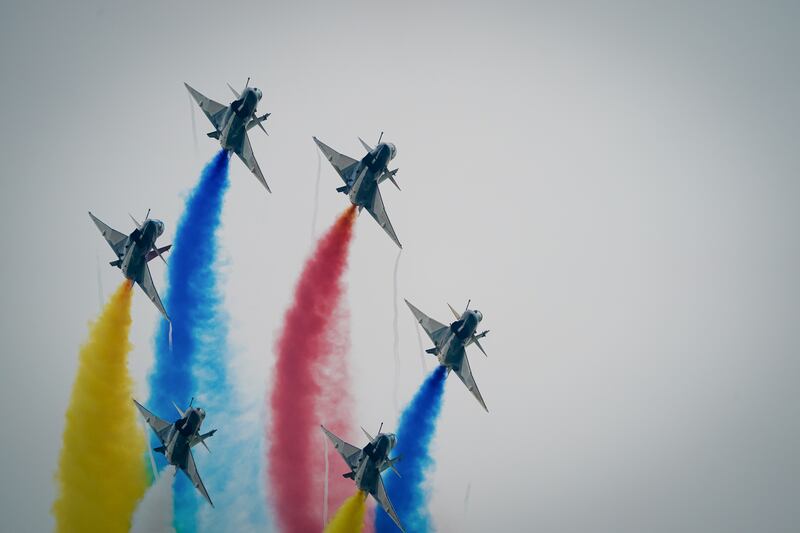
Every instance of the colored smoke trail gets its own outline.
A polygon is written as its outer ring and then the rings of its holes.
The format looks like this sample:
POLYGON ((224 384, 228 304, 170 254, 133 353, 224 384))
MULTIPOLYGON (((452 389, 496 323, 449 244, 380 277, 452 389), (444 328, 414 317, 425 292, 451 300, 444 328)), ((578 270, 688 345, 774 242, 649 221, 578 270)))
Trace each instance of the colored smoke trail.
POLYGON ((169 344, 169 324, 163 320, 156 338, 156 364, 150 379, 151 398, 147 408, 168 419, 176 415, 172 401, 184 410, 192 397, 208 413, 201 431, 217 428, 220 432, 206 442, 216 453, 213 457, 201 446, 194 447, 193 453, 202 479, 217 508, 212 509, 197 492, 184 474, 179 473, 174 483, 174 524, 177 531, 255 530, 265 523, 260 466, 262 455, 258 449, 259 433, 255 422, 243 423, 244 409, 228 379, 229 348, 228 343, 228 316, 225 311, 217 233, 220 226, 225 194, 229 186, 229 159, 226 151, 220 151, 203 169, 198 183, 186 199, 183 213, 177 225, 168 270, 168 286, 165 302, 173 321, 172 348, 169 344))
MULTIPOLYGON (((224 312, 219 271, 217 231, 220 225, 224 197, 229 185, 229 159, 226 151, 220 151, 203 169, 198 183, 186 199, 183 213, 177 225, 168 270, 168 288, 165 294, 165 305, 172 318, 172 347, 169 342, 169 324, 163 319, 155 340, 156 358, 155 367, 149 378, 151 394, 147 407, 160 416, 173 420, 176 415, 172 401, 184 410, 192 397, 208 414, 202 431, 217 428, 224 437, 209 438, 208 445, 223 457, 235 457, 235 460, 221 461, 218 457, 210 458, 204 448, 196 447, 193 451, 202 479, 217 507, 214 514, 206 513, 207 504, 183 474, 179 473, 174 484, 174 523, 176 531, 219 530, 218 521, 243 529, 252 526, 248 512, 252 510, 256 519, 263 524, 263 500, 259 493, 261 486, 258 474, 260 455, 251 442, 241 443, 238 428, 240 406, 227 378, 228 348, 228 315, 224 312), (237 491, 229 490, 233 478, 237 479, 237 491)), ((164 464, 163 456, 159 456, 160 465, 164 464)))
MULTIPOLYGON (((177 415, 172 402, 185 409, 197 390, 192 370, 198 353, 201 348, 203 331, 198 328, 207 323, 211 311, 207 306, 208 288, 215 285, 214 266, 216 255, 215 233, 219 223, 223 196, 228 187, 228 154, 221 150, 203 169, 199 182, 186 199, 184 211, 177 225, 168 266, 168 280, 164 303, 172 319, 172 344, 170 348, 170 324, 163 318, 155 339, 155 367, 149 377, 150 395, 147 407, 158 416, 171 420, 177 415)), ((196 513, 199 501, 194 488, 185 476, 179 475, 174 484, 174 523, 177 531, 196 531, 196 513)), ((160 445, 151 431, 152 446, 160 445)), ((159 465, 165 465, 164 456, 158 455, 159 465)))
MULTIPOLYGON (((326 360, 318 367, 318 381, 321 391, 316 401, 318 421, 344 438, 349 436, 352 424, 353 403, 351 393, 351 384, 348 368, 347 357, 350 350, 349 325, 349 311, 341 299, 338 307, 328 322, 328 352, 325 356, 326 360)), ((334 476, 329 476, 322 482, 326 485, 327 499, 327 509, 337 509, 352 492, 353 486, 351 482, 342 477, 338 470, 342 464, 341 456, 331 445, 325 449, 327 462, 336 470, 334 476)), ((314 486, 318 486, 320 480, 315 479, 314 486)))
POLYGON ((168 467, 162 471, 156 482, 147 490, 134 515, 131 533, 174 533, 173 522, 173 497, 174 467, 168 467))
POLYGON ((339 509, 332 520, 325 529, 325 533, 360 533, 362 529, 366 507, 365 501, 367 494, 359 490, 358 492, 346 500, 339 509))
MULTIPOLYGON (((447 368, 439 365, 426 379, 411 401, 401 414, 397 435, 397 444, 393 456, 403 456, 397 467, 403 478, 391 474, 384 476, 387 493, 405 530, 410 533, 427 532, 431 530, 430 515, 427 506, 429 495, 429 488, 425 480, 434 464, 430 449, 441 407, 447 368)), ((376 532, 395 532, 399 531, 394 523, 380 507, 376 513, 375 528, 376 532)))
MULTIPOLYGON (((268 447, 268 474, 269 492, 273 496, 279 530, 302 533, 319 529, 318 487, 324 482, 320 477, 324 461, 319 452, 319 423, 324 422, 333 432, 345 436, 350 426, 346 418, 350 412, 342 407, 349 401, 346 357, 348 341, 346 326, 347 317, 341 298, 343 291, 342 277, 345 272, 356 207, 350 206, 321 238, 305 265, 295 289, 292 302, 284 317, 284 323, 275 347, 276 357, 273 385, 269 402, 272 415, 271 427, 265 428, 265 437, 268 447)), ((333 476, 329 485, 329 499, 336 507, 352 489, 352 482, 339 476, 333 476)))
POLYGON ((133 386, 127 365, 127 356, 131 348, 128 337, 131 322, 130 309, 132 293, 130 281, 125 281, 111 297, 96 322, 91 324, 87 341, 80 349, 78 369, 66 415, 66 421, 56 477, 58 496, 52 508, 58 532, 124 532, 130 529, 133 511, 148 486, 147 466, 143 452, 146 440, 131 399, 133 386))

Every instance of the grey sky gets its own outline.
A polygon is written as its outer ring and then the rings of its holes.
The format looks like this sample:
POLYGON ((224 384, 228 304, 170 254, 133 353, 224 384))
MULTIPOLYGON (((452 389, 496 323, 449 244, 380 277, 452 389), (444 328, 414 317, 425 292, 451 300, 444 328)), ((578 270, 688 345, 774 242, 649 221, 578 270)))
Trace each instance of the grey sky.
MULTIPOLYGON (((13 1, 0 7, 0 145, 2 152, 2 312, 0 530, 25 532, 51 528, 52 481, 79 345, 97 311, 97 256, 106 295, 121 278, 107 265, 110 252, 85 213, 89 209, 118 229, 128 230, 127 212, 142 216, 148 207, 165 222, 170 239, 186 193, 215 149, 206 119, 196 112, 198 150, 193 143, 187 81, 208 96, 227 103, 226 81, 237 87, 249 76, 265 95, 259 111, 271 113, 268 138, 253 130, 253 149, 274 194, 268 197, 243 165, 233 160, 223 230, 237 379, 244 399, 261 404, 273 361, 273 341, 309 243, 317 160, 312 135, 350 156, 362 153, 356 135, 373 142, 381 130, 397 145, 400 192, 385 186, 384 201, 404 249, 399 270, 400 294, 439 320, 448 319, 447 301, 460 309, 469 297, 485 315, 487 360, 476 349, 468 355, 490 413, 486 415, 456 379, 448 384, 436 448, 432 511, 440 531, 669 532, 793 531, 800 520, 799 303, 798 177, 800 173, 797 8, 796 2, 321 3, 98 1, 76 3, 13 1)), ((348 274, 356 421, 366 427, 394 423, 392 275, 395 247, 369 217, 359 218, 348 274)), ((157 312, 139 291, 135 294, 132 366, 143 394, 157 312)), ((404 404, 422 379, 413 320, 401 307, 399 398, 404 404)), ((324 228, 347 203, 333 169, 323 162, 317 227, 324 228)), ((163 288, 163 267, 153 267, 157 285, 163 288)))

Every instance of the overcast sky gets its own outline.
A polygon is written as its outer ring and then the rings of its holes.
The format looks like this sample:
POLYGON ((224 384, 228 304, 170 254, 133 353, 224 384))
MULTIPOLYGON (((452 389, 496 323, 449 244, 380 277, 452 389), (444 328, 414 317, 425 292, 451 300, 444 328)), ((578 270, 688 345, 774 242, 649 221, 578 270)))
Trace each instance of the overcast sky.
MULTIPOLYGON (((168 225, 163 241, 169 243, 187 191, 219 146, 204 135, 211 125, 195 110, 197 148, 185 81, 222 103, 232 99, 224 83, 240 88, 249 75, 262 92, 270 137, 251 131, 253 150, 275 194, 269 196, 240 162, 233 160, 222 234, 237 387, 247 401, 262 402, 274 360, 273 343, 300 267, 310 248, 318 158, 312 135, 353 158, 364 155, 356 136, 374 143, 380 132, 397 145, 400 191, 383 186, 385 206, 404 247, 399 266, 399 294, 442 322, 449 320, 448 302, 461 309, 469 298, 483 312, 488 358, 468 350, 475 377, 491 413, 486 414, 456 378, 449 380, 435 446, 432 513, 440 531, 641 532, 790 532, 800 523, 799 285, 800 104, 796 2, 388 2, 10 1, 0 6, 0 153, 2 157, 2 299, 0 383, 0 530, 33 533, 52 528, 53 477, 80 344, 99 308, 98 275, 105 296, 120 282, 110 251, 85 213, 89 209, 122 232, 131 230, 127 212, 142 217, 148 208, 168 225)), ((395 429, 392 274, 398 250, 373 220, 363 215, 358 220, 347 279, 351 323, 354 420, 365 427, 395 429)), ((138 290, 134 297, 131 366, 143 396, 157 310, 138 290)), ((399 313, 401 352, 397 401, 405 404, 424 377, 414 320, 404 306, 399 313)), ((337 174, 322 160, 317 231, 322 231, 346 205, 337 174)), ((164 268, 156 262, 153 277, 164 288, 164 268)))

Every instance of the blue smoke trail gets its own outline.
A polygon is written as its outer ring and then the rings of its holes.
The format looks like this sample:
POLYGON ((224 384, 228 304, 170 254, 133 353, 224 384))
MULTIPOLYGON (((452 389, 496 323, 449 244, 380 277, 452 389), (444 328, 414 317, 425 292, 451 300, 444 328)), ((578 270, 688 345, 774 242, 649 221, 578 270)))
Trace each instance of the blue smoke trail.
MULTIPOLYGON (((228 187, 228 154, 221 150, 203 169, 199 182, 187 198, 184 212, 178 223, 168 266, 168 286, 164 303, 172 319, 172 350, 169 341, 169 323, 162 319, 155 341, 155 367, 149 376, 150 396, 147 407, 159 416, 171 419, 170 413, 175 414, 172 401, 184 410, 198 389, 193 370, 197 366, 199 354, 207 354, 210 349, 218 350, 214 364, 208 371, 216 373, 220 382, 225 384, 225 349, 227 334, 227 317, 220 313, 221 298, 217 288, 217 278, 214 270, 217 250, 216 231, 219 225, 224 194, 228 187)), ((193 486, 183 474, 179 472, 174 487, 174 524, 177 532, 197 530, 196 513, 200 502, 193 486)), ((164 456, 159 456, 159 465, 165 465, 164 456)))
MULTIPOLYGON (((441 410, 444 385, 447 374, 447 368, 439 365, 426 379, 409 404, 401 414, 397 435, 397 445, 394 456, 401 455, 402 459, 397 466, 402 478, 390 473, 383 477, 387 493, 405 530, 410 533, 423 533, 431 530, 430 516, 427 506, 429 495, 429 489, 426 484, 426 477, 434 463, 430 453, 430 445, 435 433, 437 419, 441 410)), ((375 518, 375 529, 377 533, 396 533, 399 531, 390 517, 378 506, 375 518)))

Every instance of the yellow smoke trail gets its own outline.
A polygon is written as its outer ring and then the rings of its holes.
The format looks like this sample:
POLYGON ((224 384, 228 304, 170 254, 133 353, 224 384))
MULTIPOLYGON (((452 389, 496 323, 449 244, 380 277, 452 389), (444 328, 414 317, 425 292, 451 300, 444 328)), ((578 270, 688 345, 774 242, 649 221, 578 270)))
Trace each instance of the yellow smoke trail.
POLYGON ((58 532, 127 532, 131 526, 132 515, 148 484, 144 451, 147 443, 132 402, 132 380, 127 369, 127 355, 131 348, 128 339, 130 325, 131 283, 126 281, 115 292, 97 320, 90 327, 88 339, 80 350, 78 370, 66 416, 63 443, 56 475, 58 494, 52 508, 58 532))
POLYGON ((325 533, 360 533, 362 529, 366 506, 365 504, 366 492, 359 491, 344 502, 337 512, 332 520, 325 529, 325 533))

